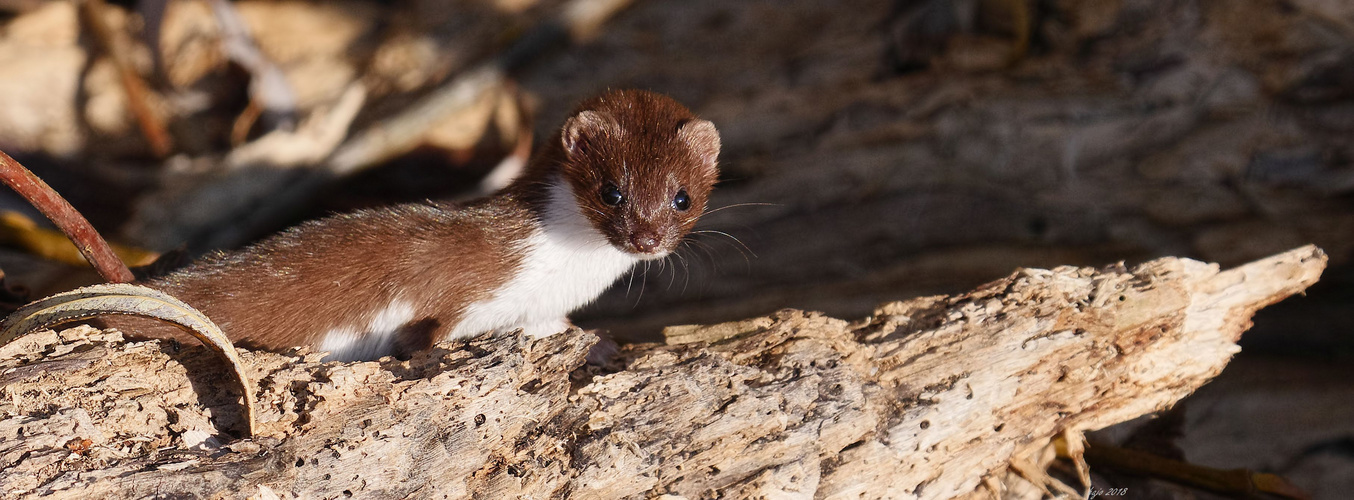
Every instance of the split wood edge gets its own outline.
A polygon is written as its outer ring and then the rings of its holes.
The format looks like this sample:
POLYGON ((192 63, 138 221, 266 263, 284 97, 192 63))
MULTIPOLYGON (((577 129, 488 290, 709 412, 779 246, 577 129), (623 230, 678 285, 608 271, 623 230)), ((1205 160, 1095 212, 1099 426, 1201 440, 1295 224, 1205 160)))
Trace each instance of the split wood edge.
MULTIPOLYGON (((1220 272, 1219 266, 1186 259, 1162 258, 1136 267, 1025 269, 961 295, 920 298, 882 305, 872 317, 851 326, 855 338, 869 347, 847 355, 866 370, 877 371, 879 380, 900 382, 918 402, 929 400, 956 410, 924 411, 926 404, 913 403, 893 432, 912 427, 908 445, 939 452, 941 467, 927 469, 921 477, 906 473, 888 479, 914 488, 884 486, 868 493, 911 498, 1032 498, 1080 494, 1044 472, 1056 456, 1055 440, 1081 444, 1083 433, 1167 409, 1221 372, 1239 348, 1235 344, 1257 310, 1305 290, 1319 279, 1328 258, 1319 248, 1309 245, 1220 272), (1006 418, 996 418, 979 409, 966 414, 976 384, 972 378, 995 364, 1004 364, 1006 381, 992 382, 1007 402, 991 405, 994 414, 1006 409, 1006 418), (957 439, 927 438, 938 431, 930 422, 947 422, 942 427, 970 425, 975 414, 990 422, 986 432, 959 433, 957 439), (1056 413, 1057 418, 1018 420, 1011 409, 1056 413), (1014 363, 1025 357, 1011 351, 1054 349, 1025 365, 1014 363), (1009 306, 1013 295, 1035 311, 1030 317, 1010 319, 1021 312, 1009 306), (943 460, 960 462, 969 459, 959 477, 946 470, 943 460), (971 446, 979 441, 1002 440, 1003 431, 1012 447, 971 446), (1077 348, 1078 339, 1096 336, 1104 340, 1077 348), (1010 424, 1029 439, 1011 439, 1010 424), (1024 493, 1000 485, 1021 484, 1024 493), (1022 391, 1040 396, 1021 400, 1022 391), (1089 279, 1089 289, 1075 281, 1089 279), (970 386, 967 398, 961 386, 970 386)), ((670 327, 664 332, 669 344, 743 342, 744 338, 773 327, 767 318, 732 323, 670 327)), ((853 499, 860 491, 847 488, 825 496, 853 499)), ((1077 464, 1078 475, 1086 479, 1085 464, 1077 464)), ((905 471, 912 456, 899 463, 905 471)))
MULTIPOLYGON (((870 318, 853 323, 794 310, 739 322, 669 329, 671 345, 627 345, 621 371, 578 376, 591 336, 576 332, 532 341, 509 335, 446 343, 407 362, 321 363, 317 355, 252 353, 249 368, 266 382, 258 389, 263 421, 257 439, 234 442, 210 458, 172 452, 73 469, 46 480, 38 491, 85 491, 124 497, 161 493, 247 492, 262 487, 290 495, 464 496, 608 498, 669 494, 691 498, 716 490, 729 497, 904 498, 990 498, 995 491, 1016 499, 1067 493, 1071 488, 1046 478, 1056 439, 1079 440, 1081 434, 1169 407, 1218 374, 1238 349, 1235 344, 1255 311, 1313 285, 1326 264, 1325 254, 1311 245, 1220 273, 1216 265, 1167 257, 1135 267, 1027 269, 960 295, 886 303, 870 318)), ((154 359, 124 359, 125 363, 166 363, 169 359, 143 347, 154 359)), ((128 431, 103 427, 106 436, 128 431)), ((115 341, 102 351, 120 351, 115 341)))

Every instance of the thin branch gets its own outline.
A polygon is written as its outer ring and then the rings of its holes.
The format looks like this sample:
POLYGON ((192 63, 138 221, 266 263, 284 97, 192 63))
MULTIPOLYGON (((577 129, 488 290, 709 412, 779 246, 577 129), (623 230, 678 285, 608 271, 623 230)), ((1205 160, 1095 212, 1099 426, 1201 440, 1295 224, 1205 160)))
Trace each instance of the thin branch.
MULTIPOLYGON (((1088 442, 1083 452, 1086 463, 1093 466, 1104 467, 1166 480, 1184 485, 1229 495, 1253 496, 1262 492, 1293 499, 1308 499, 1311 495, 1279 476, 1242 469, 1222 470, 1163 457, 1142 451, 1124 448, 1101 442, 1088 442)), ((1069 458, 1073 456, 1065 441, 1057 441, 1059 457, 1069 458)))
POLYGON ((416 147, 430 129, 452 116, 469 108, 488 92, 502 89, 507 74, 533 61, 545 53, 573 41, 582 42, 594 37, 602 24, 631 4, 633 0, 574 0, 565 6, 557 19, 544 22, 518 40, 494 60, 452 79, 403 112, 373 125, 346 142, 329 161, 328 170, 337 175, 348 175, 404 153, 416 147))
POLYGON ((103 238, 81 214, 47 184, 4 152, 0 152, 0 179, 41 212, 75 243, 80 252, 107 282, 122 283, 133 281, 133 274, 103 238))
POLYGON ((273 226, 306 203, 313 194, 335 178, 351 175, 404 153, 417 146, 430 129, 470 109, 490 92, 502 91, 510 73, 553 49, 575 42, 586 41, 607 20, 631 4, 634 0, 572 0, 556 19, 542 23, 494 59, 451 79, 403 112, 374 124, 348 138, 316 169, 286 183, 259 186, 261 191, 238 197, 242 204, 213 208, 220 215, 210 220, 191 222, 193 228, 179 233, 197 233, 190 245, 200 248, 233 247, 257 235, 258 228, 273 226))
POLYGON ((297 99, 294 91, 281 70, 265 56, 257 46, 243 18, 230 2, 223 0, 214 0, 210 3, 221 33, 221 43, 223 51, 229 58, 251 74, 249 90, 252 102, 266 118, 274 118, 278 129, 290 130, 294 127, 297 110, 297 99))
POLYGON ((81 3, 83 17, 95 38, 117 67, 128 101, 128 105, 153 152, 158 157, 166 157, 171 152, 172 143, 163 120, 148 102, 149 89, 136 70, 129 53, 129 49, 108 24, 105 15, 108 9, 107 5, 101 0, 86 0, 81 3))

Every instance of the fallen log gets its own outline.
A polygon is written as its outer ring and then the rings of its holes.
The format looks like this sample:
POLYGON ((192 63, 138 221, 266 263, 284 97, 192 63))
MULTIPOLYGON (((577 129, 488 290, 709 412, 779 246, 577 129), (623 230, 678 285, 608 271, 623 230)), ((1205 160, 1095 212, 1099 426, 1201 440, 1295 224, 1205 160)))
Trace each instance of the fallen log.
POLYGON ((0 350, 0 497, 115 498, 192 495, 246 497, 646 498, 660 496, 746 498, 990 498, 997 489, 1019 499, 1068 488, 1044 475, 1056 436, 1078 445, 1079 434, 1169 407, 1219 373, 1239 348, 1235 344, 1256 310, 1303 290, 1318 280, 1326 255, 1310 245, 1230 270, 1188 259, 1164 258, 1135 267, 1026 269, 962 295, 919 298, 883 305, 870 317, 853 323, 795 309, 734 323, 668 328, 668 344, 627 345, 609 371, 582 365, 595 336, 580 331, 538 340, 509 336, 443 343, 407 361, 320 363, 321 353, 239 351, 256 386, 258 425, 255 439, 231 440, 242 419, 235 382, 206 349, 158 341, 128 342, 118 332, 83 327, 30 334, 0 350))

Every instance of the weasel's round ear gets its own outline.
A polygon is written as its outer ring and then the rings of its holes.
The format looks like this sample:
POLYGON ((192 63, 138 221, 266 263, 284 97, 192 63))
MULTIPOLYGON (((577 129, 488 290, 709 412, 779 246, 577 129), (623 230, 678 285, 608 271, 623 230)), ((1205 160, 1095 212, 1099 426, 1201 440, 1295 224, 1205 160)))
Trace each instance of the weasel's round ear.
POLYGON ((565 121, 561 134, 561 140, 565 151, 572 156, 585 149, 589 139, 607 136, 618 138, 622 132, 618 123, 607 113, 590 110, 583 110, 572 116, 565 121))
POLYGON ((681 124, 678 130, 678 135, 691 149, 696 156, 709 171, 713 175, 717 167, 717 159, 721 146, 720 136, 713 123, 709 121, 700 119, 690 119, 681 124))

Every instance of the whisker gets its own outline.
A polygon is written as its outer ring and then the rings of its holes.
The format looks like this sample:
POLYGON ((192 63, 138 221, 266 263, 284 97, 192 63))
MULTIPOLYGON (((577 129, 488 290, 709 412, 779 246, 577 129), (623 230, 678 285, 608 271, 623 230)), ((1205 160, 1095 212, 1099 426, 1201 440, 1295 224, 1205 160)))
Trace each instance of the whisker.
POLYGON ((627 282, 627 287, 625 296, 628 297, 630 294, 634 280, 636 272, 637 271, 633 269, 629 272, 629 276, 627 282))
MULTIPOLYGON (((729 244, 732 248, 738 252, 745 262, 746 269, 751 271, 751 258, 758 258, 754 252, 735 237, 721 231, 693 231, 690 235, 694 237, 711 236, 709 237, 723 236, 733 241, 731 242, 721 238, 714 238, 717 240, 729 244)), ((699 241, 699 239, 693 239, 693 241, 699 241)))
POLYGON ((642 276, 640 280, 641 288, 636 300, 632 305, 632 309, 637 308, 643 295, 648 277, 647 277, 650 266, 651 261, 646 260, 644 263, 643 278, 642 276))
POLYGON ((692 232, 696 234, 711 234, 723 236, 728 238, 735 242, 755 258, 757 257, 756 253, 739 239, 731 234, 722 231, 712 230, 698 230, 692 232))
MULTIPOLYGON (((684 284, 681 292, 685 294, 690 281, 690 271, 687 263, 685 257, 675 250, 673 255, 676 256, 683 270, 684 278, 684 284)), ((676 266, 673 266, 673 276, 675 281, 676 270, 676 266)))
POLYGON ((783 206, 783 204, 773 203, 765 203, 749 202, 747 203, 740 203, 721 207, 711 210, 705 212, 704 215, 708 215, 732 208, 755 206, 783 206))
POLYGON ((588 206, 590 207, 585 207, 587 208, 595 213, 603 216, 607 216, 607 214, 599 209, 592 207, 588 206))
MULTIPOLYGON (((665 290, 670 292, 672 286, 675 282, 676 271, 676 267, 675 265, 671 267, 669 282, 665 290)), ((660 261, 660 279, 661 277, 661 271, 663 267, 666 267, 666 262, 671 259, 674 253, 670 253, 660 261)))
POLYGON ((712 273, 719 274, 718 262, 714 255, 712 247, 705 243, 694 238, 692 238, 685 240, 692 245, 692 248, 696 248, 702 251, 705 255, 708 262, 710 262, 712 273))

